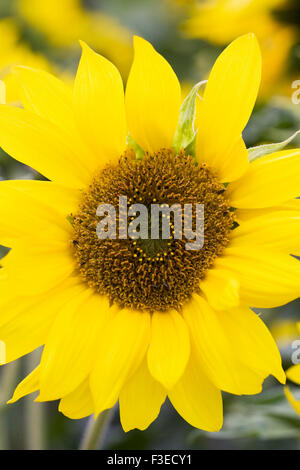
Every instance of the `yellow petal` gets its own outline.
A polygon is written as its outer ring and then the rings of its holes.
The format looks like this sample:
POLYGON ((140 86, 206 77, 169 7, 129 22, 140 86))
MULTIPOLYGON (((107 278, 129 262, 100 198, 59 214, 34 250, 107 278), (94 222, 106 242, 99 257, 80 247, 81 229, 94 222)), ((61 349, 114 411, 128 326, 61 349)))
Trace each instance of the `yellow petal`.
POLYGON ((155 379, 168 389, 173 387, 183 373, 189 357, 190 351, 190 342, 188 329, 181 315, 175 311, 171 311, 166 313, 153 313, 151 325, 151 340, 148 352, 148 364, 150 372, 155 379))
POLYGON ((82 55, 75 80, 74 87, 74 108, 79 130, 86 143, 94 152, 97 157, 98 166, 102 167, 112 159, 116 160, 120 157, 124 150, 126 145, 126 137, 127 131, 126 127, 123 84, 120 74, 116 68, 112 63, 89 48, 85 43, 81 42, 82 50, 82 55))
POLYGON ((244 141, 242 137, 239 137, 235 144, 233 146, 231 150, 228 154, 228 159, 222 159, 222 161, 212 166, 217 169, 220 178, 222 182, 233 181, 237 179, 246 172, 249 165, 248 156, 248 152, 244 141))
POLYGON ((264 246, 268 249, 281 251, 289 254, 300 255, 300 212, 293 212, 284 211, 280 212, 274 212, 251 219, 243 223, 232 232, 231 246, 237 247, 255 244, 259 246, 264 246))
POLYGON ((13 248, 1 261, 1 265, 7 277, 8 281, 13 280, 18 291, 24 295, 40 294, 53 288, 71 276, 75 269, 75 264, 73 259, 69 250, 69 246, 66 241, 59 249, 57 246, 36 246, 31 247, 20 245, 13 248))
POLYGON ((184 308, 184 317, 189 327, 192 340, 192 344, 196 357, 204 372, 217 388, 235 394, 252 394, 260 392, 263 378, 244 364, 239 361, 239 358, 231 346, 230 341, 220 321, 223 312, 215 312, 207 303, 204 299, 197 295, 195 295, 190 303, 184 308))
POLYGON ((98 168, 99 164, 99 160, 84 143, 78 131, 73 104, 73 97, 71 88, 52 75, 44 71, 34 69, 27 67, 20 66, 15 68, 16 73, 20 88, 22 104, 27 109, 43 117, 61 129, 71 139, 73 146, 77 151, 77 156, 85 166, 87 166, 91 172, 98 168))
POLYGON ((129 431, 136 428, 144 431, 157 417, 160 411, 161 406, 166 398, 166 392, 162 386, 155 380, 154 380, 149 371, 146 359, 144 360, 136 372, 128 381, 121 390, 119 401, 120 405, 120 417, 122 426, 125 432, 129 431))
POLYGON ((293 300, 299 296, 300 290, 300 284, 299 280, 300 270, 300 264, 298 260, 286 254, 276 251, 267 250, 265 247, 259 247, 247 245, 242 247, 233 247, 228 248, 224 251, 223 256, 216 259, 215 266, 229 270, 240 281, 240 296, 242 301, 248 306, 262 308, 270 308, 282 305, 293 300))
POLYGON ((3 245, 10 247, 24 239, 38 240, 51 244, 58 242, 65 242, 70 239, 71 225, 67 220, 67 216, 76 211, 78 206, 79 194, 77 190, 63 187, 51 182, 23 180, 8 180, 0 182, 0 239, 3 245))
POLYGON ((37 114, 43 117, 75 137, 75 127, 72 100, 72 91, 68 86, 51 74, 45 71, 23 66, 19 66, 15 68, 15 74, 20 90, 21 100, 24 108, 37 114))
POLYGON ((294 150, 287 150, 268 155, 257 160, 250 164, 247 172, 239 180, 232 183, 228 186, 228 195, 233 206, 239 208, 261 208, 273 206, 287 201, 300 195, 300 185, 299 181, 300 167, 300 149, 294 150))
POLYGON ((298 364, 291 367, 286 371, 286 375, 288 379, 299 385, 300 385, 300 364, 298 364))
POLYGON ((6 403, 10 404, 14 403, 19 400, 19 399, 36 391, 39 389, 40 367, 41 366, 37 366, 36 368, 19 383, 14 392, 13 397, 6 403))
POLYGON ((0 104, 5 104, 6 102, 6 88, 5 81, 4 83, 1 79, 0 81, 0 104))
POLYGON ((10 155, 14 158, 36 170, 49 179, 65 186, 78 188, 85 187, 89 182, 91 177, 91 173, 77 153, 76 146, 73 145, 71 138, 60 129, 49 121, 29 111, 22 109, 4 105, 0 105, 0 146, 10 155))
POLYGON ((10 362, 32 351, 45 343, 57 313, 65 303, 82 289, 81 285, 72 284, 70 282, 62 284, 59 287, 48 292, 42 296, 24 298, 19 296, 13 297, 7 305, 1 306, 1 311, 0 340, 4 341, 6 348, 6 363, 10 362))
POLYGON ((231 272, 224 269, 218 269, 214 268, 207 271, 205 279, 200 284, 200 289, 204 294, 208 302, 214 309, 219 310, 225 310, 238 305, 240 300, 239 297, 239 283, 235 277, 233 276, 231 272))
POLYGON ((284 390, 286 397, 295 411, 299 414, 300 414, 300 401, 297 401, 293 396, 289 388, 290 387, 284 387, 284 390))
POLYGON ((215 432, 221 429, 223 421, 223 415, 222 398, 220 390, 215 387, 203 372, 201 366, 198 362, 195 355, 192 353, 185 371, 181 378, 174 388, 168 394, 170 401, 178 413, 192 426, 208 431, 215 432))
POLYGON ((93 366, 96 354, 100 331, 106 326, 106 322, 110 320, 112 314, 110 310, 108 298, 94 294, 92 290, 88 289, 77 296, 64 306, 55 321, 47 339, 41 360, 40 397, 41 401, 53 400, 67 395, 77 388, 87 377, 93 366))
POLYGON ((99 336, 98 351, 94 368, 91 374, 90 381, 91 389, 95 404, 96 414, 100 413, 104 410, 112 407, 116 402, 123 386, 125 382, 137 369, 141 363, 144 357, 149 344, 150 334, 150 315, 146 312, 141 312, 123 309, 116 315, 99 336))
POLYGON ((286 212, 298 212, 299 214, 300 208, 300 199, 293 199, 283 203, 279 205, 267 208, 257 209, 236 209, 235 214, 239 223, 248 221, 250 219, 258 217, 264 215, 270 215, 274 212, 283 212, 282 216, 286 212))
POLYGON ((261 78, 261 56, 258 42, 253 34, 248 34, 232 42, 218 58, 210 74, 201 105, 198 109, 196 120, 198 129, 196 148, 198 161, 205 162, 219 171, 221 181, 232 181, 244 173, 248 165, 248 158, 241 136, 242 132, 248 121, 255 103, 261 78))
POLYGON ((94 405, 89 385, 89 381, 87 378, 81 385, 72 392, 60 400, 59 411, 69 418, 74 419, 80 419, 88 416, 94 413, 94 405))
POLYGON ((275 341, 268 329, 258 315, 246 307, 241 307, 222 312, 219 318, 219 320, 234 352, 239 361, 264 378, 271 374, 275 376, 281 383, 285 383, 285 374, 282 368, 281 357, 275 341))
POLYGON ((139 37, 134 37, 134 49, 135 53, 133 63, 127 84, 125 100, 128 125, 129 131, 138 144, 146 151, 153 152, 163 148, 170 148, 172 144, 178 120, 181 101, 181 96, 180 85, 174 72, 168 62, 158 53, 155 50, 150 43, 139 37))

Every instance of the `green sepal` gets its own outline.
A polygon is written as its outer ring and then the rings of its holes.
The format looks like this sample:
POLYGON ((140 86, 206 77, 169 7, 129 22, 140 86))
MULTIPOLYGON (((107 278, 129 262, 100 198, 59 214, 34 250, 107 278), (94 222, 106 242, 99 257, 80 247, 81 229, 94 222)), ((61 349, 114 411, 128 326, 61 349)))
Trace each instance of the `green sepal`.
POLYGON ((128 132, 127 139, 127 145, 135 151, 136 157, 137 160, 141 160, 143 157, 145 152, 144 151, 137 143, 129 133, 128 132))
POLYGON ((176 152, 183 148, 187 150, 189 148, 189 153, 195 156, 195 138, 196 134, 194 128, 195 110, 197 93, 202 85, 206 84, 206 81, 203 81, 196 84, 183 102, 180 109, 178 123, 173 143, 173 147, 176 152))
POLYGON ((297 132, 287 139, 279 143, 267 144, 254 147, 248 149, 248 157, 250 162, 252 162, 266 155, 279 151, 283 149, 299 135, 300 131, 299 129, 297 132))
POLYGON ((69 223, 73 226, 74 224, 74 220, 72 216, 68 215, 66 218, 69 223))
POLYGON ((185 154, 188 155, 193 156, 196 163, 196 143, 197 131, 196 131, 193 138, 189 144, 185 149, 185 154))

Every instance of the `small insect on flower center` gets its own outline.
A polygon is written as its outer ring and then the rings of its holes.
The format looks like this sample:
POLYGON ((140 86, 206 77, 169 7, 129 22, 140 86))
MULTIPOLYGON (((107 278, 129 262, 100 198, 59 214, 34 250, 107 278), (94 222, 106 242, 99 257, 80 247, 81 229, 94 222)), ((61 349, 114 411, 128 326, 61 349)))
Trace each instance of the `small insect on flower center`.
MULTIPOLYGON (((134 151, 129 149, 121 157, 117 165, 108 166, 96 175, 88 189, 83 193, 79 209, 75 215, 71 215, 74 232, 72 248, 80 274, 84 281, 97 292, 108 296, 111 302, 123 307, 152 311, 166 311, 172 308, 179 310, 194 292, 199 292, 199 282, 204 279, 206 271, 212 266, 216 257, 221 255, 225 246, 229 243, 230 232, 234 224, 234 214, 230 209, 224 185, 219 182, 217 177, 206 164, 195 164, 194 158, 181 151, 176 155, 172 149, 164 149, 152 154, 146 153, 142 160, 137 160, 134 151), (155 203, 160 207, 189 204, 193 206, 202 204, 204 208, 204 242, 201 249, 186 249, 187 240, 184 234, 180 240, 174 236, 174 215, 166 216, 170 229, 169 238, 122 238, 118 237, 100 239, 97 235, 97 227, 100 221, 96 211, 100 204, 111 204, 116 210, 116 225, 118 229, 124 224, 118 210, 121 196, 126 198, 128 208, 137 203, 142 204, 149 209, 155 203)), ((153 222, 149 217, 148 229, 150 234, 153 222)), ((195 226, 195 210, 192 214, 192 225, 195 226)), ((131 216, 127 219, 129 223, 135 218, 131 216)))

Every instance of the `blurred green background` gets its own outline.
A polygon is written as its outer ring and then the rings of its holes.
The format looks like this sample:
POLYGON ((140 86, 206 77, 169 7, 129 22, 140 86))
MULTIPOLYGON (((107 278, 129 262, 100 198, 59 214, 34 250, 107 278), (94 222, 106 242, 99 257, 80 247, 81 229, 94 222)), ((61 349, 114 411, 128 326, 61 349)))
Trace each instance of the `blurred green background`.
MULTIPOLYGON (((296 89, 291 86, 295 80, 300 80, 300 9, 298 1, 253 1, 253 9, 230 13, 227 21, 222 10, 216 10, 213 16, 206 18, 200 2, 186 0, 0 0, 0 78, 7 83, 7 102, 18 103, 18 95, 11 73, 12 67, 18 63, 47 69, 71 83, 80 57, 80 49, 77 39, 84 39, 95 49, 113 61, 119 67, 125 83, 132 57, 132 34, 138 34, 149 40, 171 63, 182 83, 185 95, 196 82, 205 79, 216 57, 234 36, 254 30, 261 42, 266 73, 263 77, 263 85, 255 111, 243 136, 248 146, 284 140, 300 128, 300 104, 293 104, 292 96, 296 89)), ((104 444, 109 449, 300 449, 300 419, 285 399, 282 386, 270 379, 265 384, 263 393, 259 396, 241 397, 224 394, 225 422, 222 432, 210 434, 193 429, 180 418, 168 403, 164 405, 158 419, 144 432, 134 431, 124 434, 116 411, 104 444)), ((57 411, 57 403, 37 404, 31 396, 13 405, 4 405, 18 381, 31 371, 39 359, 40 350, 15 362, 0 368, 0 449, 77 449, 87 420, 71 421, 57 411)), ((289 305, 263 312, 263 318, 273 332, 282 353, 285 367, 291 366, 292 341, 298 337, 294 324, 299 320, 300 301, 296 301, 289 305)), ((0 179, 16 179, 41 178, 35 172, 10 158, 0 150, 0 179)), ((0 255, 4 255, 8 249, 0 246, 0 255)), ((296 138, 292 146, 300 146, 300 139, 296 138)))

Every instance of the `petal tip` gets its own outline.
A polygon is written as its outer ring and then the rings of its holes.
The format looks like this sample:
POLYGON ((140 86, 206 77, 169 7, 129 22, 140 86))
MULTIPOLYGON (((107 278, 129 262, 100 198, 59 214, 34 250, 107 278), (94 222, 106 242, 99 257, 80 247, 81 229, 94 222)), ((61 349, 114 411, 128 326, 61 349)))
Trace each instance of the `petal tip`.
POLYGON ((95 52, 91 48, 85 41, 81 40, 78 41, 81 47, 82 51, 82 53, 87 52, 95 52))
POLYGON ((133 42, 135 53, 140 51, 143 49, 144 51, 147 47, 152 49, 153 47, 151 43, 145 39, 140 36, 134 35, 133 38, 133 42))
POLYGON ((8 404, 12 404, 16 402, 18 400, 14 398, 14 394, 12 397, 13 398, 11 398, 5 403, 8 404))

